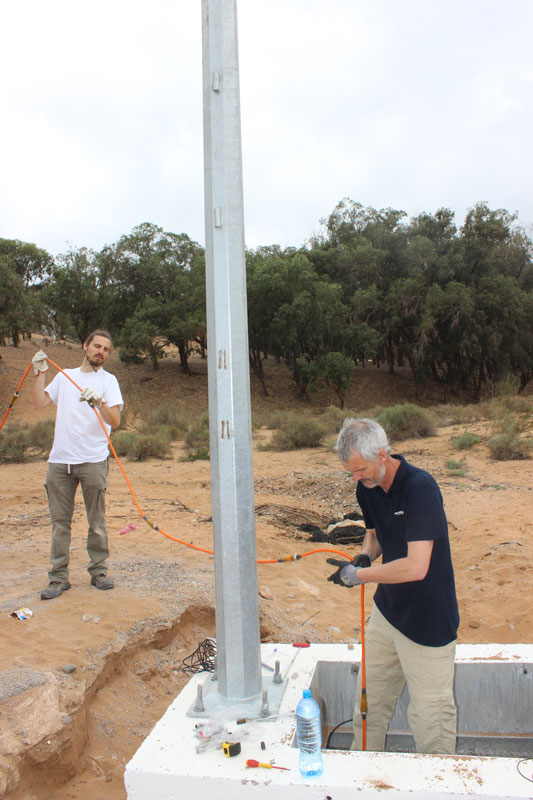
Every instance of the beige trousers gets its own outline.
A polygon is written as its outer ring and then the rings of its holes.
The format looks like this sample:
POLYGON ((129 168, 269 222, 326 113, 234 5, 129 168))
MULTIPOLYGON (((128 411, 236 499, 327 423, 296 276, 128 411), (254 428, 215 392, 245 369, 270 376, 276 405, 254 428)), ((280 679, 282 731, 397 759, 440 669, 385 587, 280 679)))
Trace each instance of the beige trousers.
POLYGON ((71 539, 71 524, 74 510, 75 496, 78 485, 81 484, 88 523, 87 549, 90 560, 87 569, 91 576, 108 574, 106 561, 109 556, 109 550, 105 516, 105 496, 107 483, 108 461, 70 465, 53 463, 48 464, 45 487, 47 492, 52 525, 51 558, 52 566, 48 574, 49 580, 64 583, 68 581, 69 554, 71 539))
MULTIPOLYGON (((456 744, 456 709, 453 692, 455 645, 454 641, 442 647, 430 647, 417 644, 402 634, 385 619, 375 605, 366 631, 366 681, 368 706, 367 719, 366 750, 384 751, 386 735, 396 702, 407 682, 410 698, 408 718, 418 753, 454 754, 456 744)), ((359 707, 361 695, 362 671, 359 670, 353 726, 354 732, 353 750, 362 750, 362 720, 359 707)))

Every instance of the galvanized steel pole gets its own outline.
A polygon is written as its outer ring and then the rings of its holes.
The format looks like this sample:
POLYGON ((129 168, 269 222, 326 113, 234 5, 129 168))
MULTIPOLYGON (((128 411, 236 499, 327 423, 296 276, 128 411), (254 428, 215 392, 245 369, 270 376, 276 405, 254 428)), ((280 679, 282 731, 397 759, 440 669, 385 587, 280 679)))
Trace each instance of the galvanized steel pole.
POLYGON ((218 691, 227 699, 248 699, 261 691, 261 674, 254 506, 245 257, 236 0, 202 0, 203 49, 204 148, 208 362, 211 473, 215 563, 217 660, 218 691))

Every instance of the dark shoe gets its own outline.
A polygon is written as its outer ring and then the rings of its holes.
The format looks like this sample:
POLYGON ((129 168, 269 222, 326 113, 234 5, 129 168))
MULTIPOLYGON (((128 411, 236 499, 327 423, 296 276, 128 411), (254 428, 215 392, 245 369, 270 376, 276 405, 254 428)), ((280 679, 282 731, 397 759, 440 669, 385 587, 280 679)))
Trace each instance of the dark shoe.
POLYGON ((104 590, 109 590, 114 588, 114 580, 104 575, 96 575, 91 578, 91 584, 95 586, 97 589, 104 590))
POLYGON ((56 581, 50 581, 49 585, 42 591, 40 596, 42 600, 52 599, 58 597, 65 591, 71 588, 70 582, 63 583, 56 581))

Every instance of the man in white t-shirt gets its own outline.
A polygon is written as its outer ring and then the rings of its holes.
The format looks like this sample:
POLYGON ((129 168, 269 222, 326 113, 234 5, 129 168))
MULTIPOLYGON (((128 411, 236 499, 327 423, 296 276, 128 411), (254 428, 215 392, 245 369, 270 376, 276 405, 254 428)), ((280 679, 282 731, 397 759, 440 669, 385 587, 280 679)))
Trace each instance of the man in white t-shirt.
POLYGON ((41 599, 51 599, 57 597, 70 587, 68 573, 71 526, 77 487, 81 484, 88 522, 87 550, 90 558, 88 568, 92 585, 101 590, 108 590, 114 587, 114 581, 107 576, 108 541, 105 517, 105 495, 107 480, 109 450, 107 437, 94 409, 96 408, 108 434, 119 425, 123 402, 117 379, 102 368, 112 345, 110 334, 99 329, 88 336, 83 346, 84 358, 81 367, 57 373, 49 385, 45 388, 45 373, 48 369, 47 355, 41 350, 32 359, 36 378, 33 391, 33 406, 36 411, 45 408, 53 402, 57 405, 54 441, 48 460, 46 487, 52 524, 51 561, 52 566, 49 572, 49 584, 41 593, 41 599))

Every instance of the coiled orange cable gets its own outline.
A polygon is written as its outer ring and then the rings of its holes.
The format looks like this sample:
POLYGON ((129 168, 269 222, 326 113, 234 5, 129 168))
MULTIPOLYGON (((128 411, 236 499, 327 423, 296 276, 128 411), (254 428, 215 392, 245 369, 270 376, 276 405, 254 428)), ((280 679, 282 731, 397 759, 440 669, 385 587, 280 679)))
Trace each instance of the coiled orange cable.
MULTIPOLYGON (((179 539, 166 532, 150 519, 146 515, 139 503, 130 480, 114 448, 103 421, 97 409, 93 407, 95 413, 105 434, 110 449, 125 480, 135 505, 142 519, 153 529, 173 542, 183 545, 191 549, 214 556, 214 551, 179 539)), ((351 561, 351 556, 339 550, 328 548, 318 548, 302 554, 297 554, 271 559, 258 559, 256 563, 260 564, 281 563, 297 560, 318 553, 331 553, 343 556, 351 561)), ((19 383, 17 388, 0 424, 1 429, 13 405, 18 397, 23 384, 32 366, 31 362, 19 383)), ((60 372, 81 392, 83 391, 74 380, 49 358, 46 358, 47 362, 60 372)))

